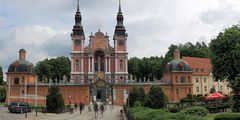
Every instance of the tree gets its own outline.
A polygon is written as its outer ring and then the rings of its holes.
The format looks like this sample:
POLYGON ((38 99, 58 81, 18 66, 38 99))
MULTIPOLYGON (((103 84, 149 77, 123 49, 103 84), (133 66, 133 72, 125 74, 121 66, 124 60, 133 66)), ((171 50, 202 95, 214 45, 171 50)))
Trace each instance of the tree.
POLYGON ((145 94, 143 87, 135 86, 134 86, 130 92, 129 95, 128 100, 129 98, 129 103, 130 107, 133 107, 135 102, 138 101, 143 105, 144 104, 144 100, 145 94))
POLYGON ((67 57, 62 56, 60 57, 55 58, 49 59, 51 60, 46 59, 43 61, 39 61, 36 65, 35 70, 38 77, 40 81, 49 82, 49 79, 52 79, 54 83, 57 82, 61 82, 58 80, 63 80, 63 76, 65 75, 69 80, 70 76, 70 69, 71 64, 69 58, 67 57), (54 80, 57 79, 57 81, 54 80))
POLYGON ((0 85, 3 85, 3 71, 1 65, 0 68, 0 85))
POLYGON ((216 92, 216 91, 215 87, 211 87, 210 92, 211 94, 215 92, 216 92))
POLYGON ((6 98, 6 91, 5 87, 3 87, 1 88, 0 86, 0 102, 5 102, 6 98))
MULTIPOLYGON (((210 45, 210 49, 212 53, 211 60, 211 61, 213 65, 212 72, 216 80, 224 81, 222 80, 228 80, 230 83, 231 88, 233 89, 234 95, 235 104, 240 104, 238 101, 240 100, 240 87, 239 89, 240 83, 239 77, 240 71, 240 61, 239 63, 240 57, 240 26, 238 25, 233 25, 233 26, 224 30, 224 32, 220 32, 217 37, 211 40, 210 45)), ((240 113, 240 105, 234 105, 233 110, 235 110, 240 113)))
POLYGON ((159 85, 154 85, 152 86, 151 86, 150 90, 145 99, 145 104, 143 104, 147 107, 153 108, 155 109, 159 109, 164 107, 167 101, 167 99, 165 95, 164 94, 164 93, 159 85))
POLYGON ((51 86, 48 90, 48 95, 46 97, 46 104, 48 112, 53 113, 63 112, 60 110, 63 110, 64 106, 64 100, 60 92, 60 90, 58 86, 56 85, 51 86))

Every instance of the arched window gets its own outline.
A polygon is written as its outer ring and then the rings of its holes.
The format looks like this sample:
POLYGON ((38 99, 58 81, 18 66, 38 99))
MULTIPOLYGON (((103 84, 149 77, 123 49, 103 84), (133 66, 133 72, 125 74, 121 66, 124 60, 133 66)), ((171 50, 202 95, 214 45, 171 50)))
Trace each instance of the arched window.
POLYGON ((123 71, 123 60, 120 60, 120 71, 123 71))
POLYGON ((75 65, 77 71, 79 71, 80 67, 79 60, 76 60, 75 65))

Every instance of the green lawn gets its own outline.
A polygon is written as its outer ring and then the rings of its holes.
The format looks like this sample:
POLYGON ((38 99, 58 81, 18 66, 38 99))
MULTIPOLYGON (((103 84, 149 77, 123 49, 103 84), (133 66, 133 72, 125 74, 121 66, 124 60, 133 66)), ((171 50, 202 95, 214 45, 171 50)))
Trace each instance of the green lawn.
POLYGON ((214 120, 214 117, 221 114, 226 113, 231 113, 229 112, 222 112, 220 113, 214 113, 208 114, 205 118, 205 120, 214 120))

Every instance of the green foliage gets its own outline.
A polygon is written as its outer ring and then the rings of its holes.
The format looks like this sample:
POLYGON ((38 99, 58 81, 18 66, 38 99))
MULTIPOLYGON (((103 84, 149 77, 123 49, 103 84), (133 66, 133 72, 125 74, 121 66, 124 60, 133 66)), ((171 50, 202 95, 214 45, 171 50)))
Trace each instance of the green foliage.
POLYGON ((181 109, 182 111, 182 107, 169 107, 168 109, 171 113, 175 113, 180 112, 181 109))
POLYGON ((202 117, 207 115, 208 111, 206 108, 198 106, 193 106, 195 107, 189 107, 182 110, 181 111, 181 112, 186 114, 193 115, 202 116, 202 117))
POLYGON ((216 92, 216 91, 215 87, 211 87, 210 92, 211 94, 215 92, 216 92))
MULTIPOLYGON (((210 49, 212 53, 211 61, 213 65, 212 71, 213 75, 216 79, 217 80, 223 80, 227 79, 230 83, 231 88, 232 88, 235 95, 239 95, 240 93, 240 81, 239 77, 240 73, 240 61, 239 63, 240 57, 240 25, 233 25, 233 26, 224 30, 224 32, 220 32, 216 38, 211 41, 210 45, 210 49)), ((236 96, 235 99, 236 105, 233 106, 233 110, 240 112, 240 105, 238 105, 238 104, 240 100, 238 96, 236 96)))
POLYGON ((129 104, 132 108, 133 107, 135 102, 138 101, 142 104, 144 103, 145 93, 143 88, 144 87, 134 86, 130 92, 129 95, 129 104))
POLYGON ((165 96, 164 93, 159 85, 154 85, 152 86, 151 86, 150 90, 145 99, 145 103, 144 106, 156 109, 163 108, 166 104, 167 101, 165 96))
POLYGON ((209 48, 206 44, 205 42, 197 42, 195 45, 189 42, 188 42, 184 44, 180 44, 176 45, 172 44, 171 45, 168 49, 169 49, 165 56, 165 58, 173 58, 173 56, 174 50, 178 48, 179 49, 181 53, 181 57, 184 56, 195 57, 206 58, 210 58, 211 53, 209 48))
POLYGON ((63 57, 63 56, 61 57, 53 58, 49 60, 47 59, 43 60, 45 61, 40 61, 36 64, 35 69, 36 75, 37 73, 38 78, 40 81, 49 82, 49 79, 52 79, 54 83, 55 82, 60 82, 59 80, 63 80, 63 76, 65 75, 69 80, 70 76, 70 61, 68 57, 63 57), (58 81, 54 81, 57 79, 58 81))
POLYGON ((134 107, 142 107, 142 105, 140 101, 136 101, 135 103, 134 101, 134 107))
POLYGON ((197 116, 188 115, 180 113, 172 113, 165 111, 167 110, 158 109, 154 109, 142 107, 135 107, 137 108, 133 107, 135 108, 130 108, 130 112, 132 112, 134 117, 135 117, 136 120, 203 120, 203 117, 197 116))
POLYGON ((219 115, 218 115, 214 117, 214 120, 240 120, 240 114, 238 113, 224 113, 219 115))
POLYGON ((0 87, 0 99, 1 102, 5 102, 6 96, 6 91, 5 87, 1 87, 3 88, 0 87))
POLYGON ((155 78, 159 79, 162 78, 163 73, 162 64, 164 58, 162 57, 153 57, 147 58, 145 57, 141 59, 135 57, 128 59, 128 70, 129 74, 133 75, 135 79, 139 80, 141 79, 143 81, 145 77, 146 82, 149 79, 151 82, 155 78))
POLYGON ((52 86, 48 89, 48 94, 46 98, 46 104, 48 112, 53 113, 60 112, 62 112, 58 110, 62 110, 60 109, 64 108, 64 100, 60 92, 60 90, 58 86, 54 85, 52 86))
POLYGON ((187 96, 181 99, 180 98, 180 102, 193 102, 197 101, 196 98, 191 95, 192 94, 187 94, 187 96))
POLYGON ((3 85, 3 71, 1 65, 0 68, 0 85, 3 85))

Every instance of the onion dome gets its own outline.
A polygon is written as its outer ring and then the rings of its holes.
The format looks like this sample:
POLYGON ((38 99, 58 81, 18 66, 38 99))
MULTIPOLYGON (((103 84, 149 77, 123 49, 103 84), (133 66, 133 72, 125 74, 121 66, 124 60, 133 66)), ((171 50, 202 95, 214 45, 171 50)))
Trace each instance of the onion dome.
POLYGON ((192 72, 192 71, 188 63, 185 61, 181 59, 180 58, 180 53, 179 49, 176 49, 174 52, 174 60, 171 61, 167 63, 166 68, 166 72, 192 72))
POLYGON ((8 73, 14 72, 15 73, 34 73, 34 67, 32 63, 26 60, 25 61, 26 50, 24 49, 20 49, 19 52, 19 59, 15 61, 10 64, 8 69, 8 73))

